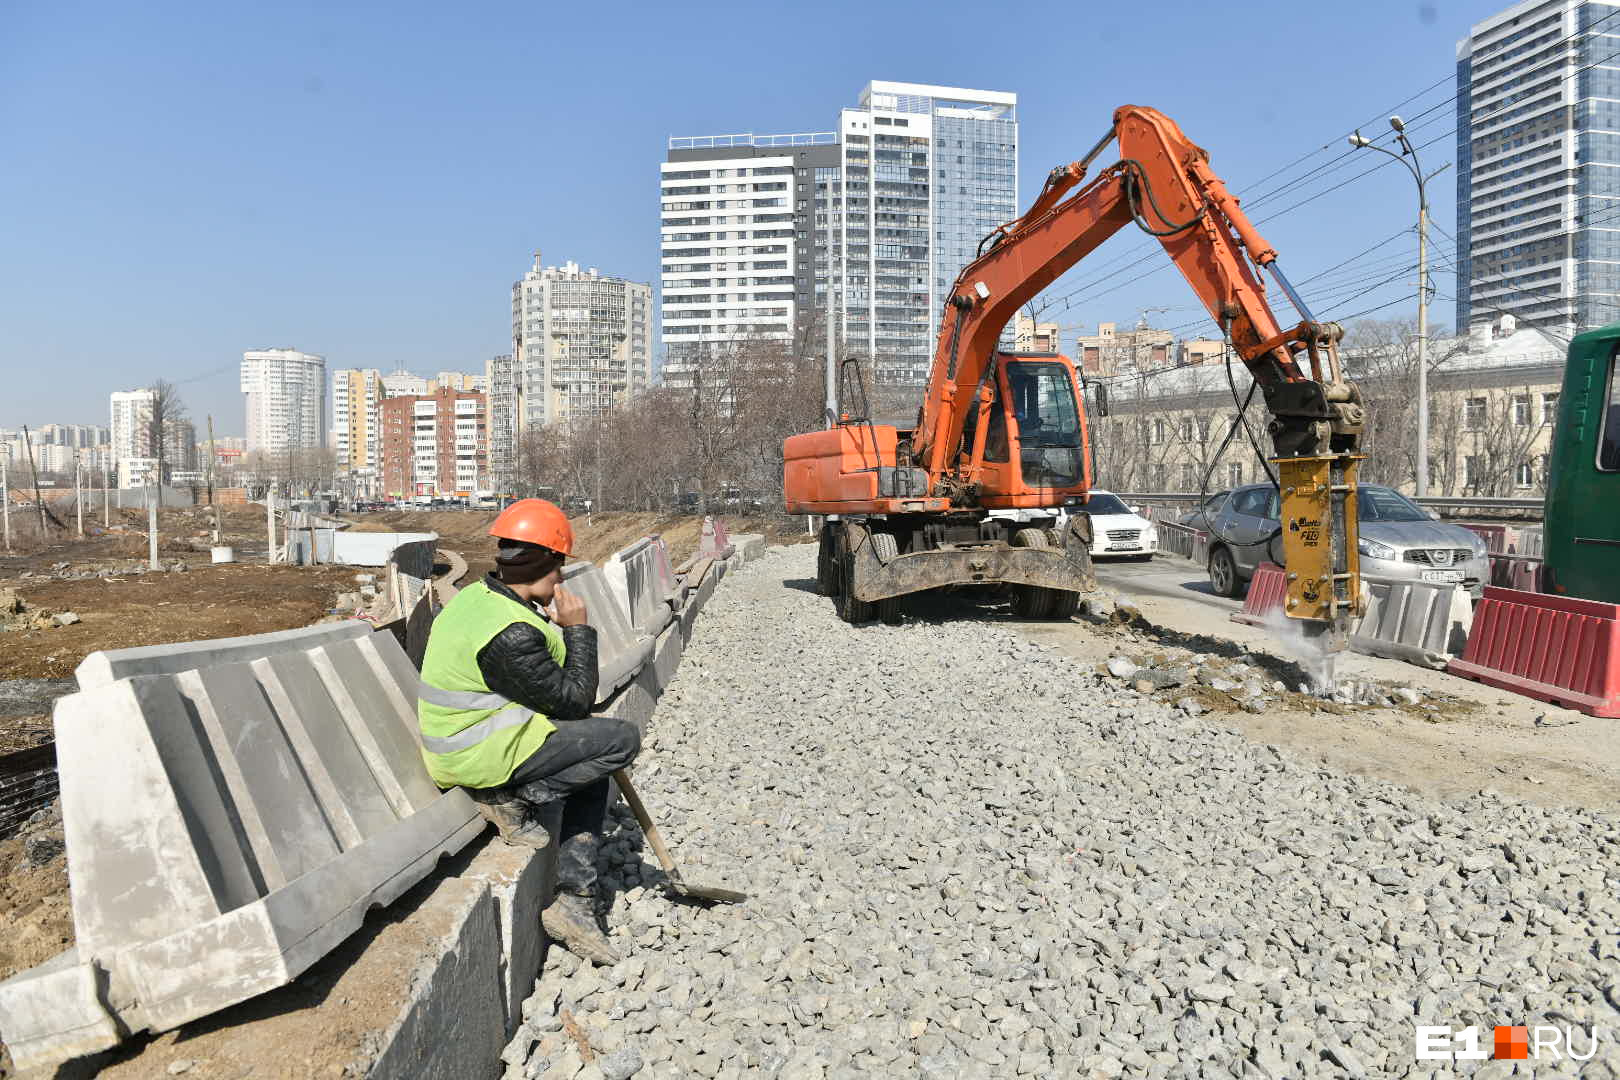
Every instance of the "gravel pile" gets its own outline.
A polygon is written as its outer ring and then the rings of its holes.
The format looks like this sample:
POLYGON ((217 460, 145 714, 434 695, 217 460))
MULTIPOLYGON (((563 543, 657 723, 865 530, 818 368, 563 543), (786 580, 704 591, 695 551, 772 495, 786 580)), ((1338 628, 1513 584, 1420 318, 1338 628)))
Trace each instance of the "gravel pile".
MULTIPOLYGON (((702 616, 674 683, 659 704, 637 780, 689 878, 750 891, 747 905, 707 909, 673 903, 655 888, 661 876, 634 826, 621 821, 609 850, 617 894, 608 923, 628 959, 612 969, 592 968, 555 949, 506 1056, 508 1077, 807 1077, 1428 1076, 1450 1063, 1414 1061, 1414 1025, 1479 1026, 1488 1049, 1493 1024, 1574 1024, 1580 1051, 1593 1024, 1604 1030, 1584 1076, 1620 1077, 1620 828, 1601 814, 1527 806, 1483 793, 1460 805, 1435 802, 1388 783, 1332 772, 1244 738, 980 619, 849 628, 812 592, 814 549, 778 549, 728 579, 702 616)), ((1508 1076, 1511 1063, 1488 1061, 1473 1076, 1508 1076)), ((1575 1072, 1541 1061, 1536 1075, 1575 1072)))

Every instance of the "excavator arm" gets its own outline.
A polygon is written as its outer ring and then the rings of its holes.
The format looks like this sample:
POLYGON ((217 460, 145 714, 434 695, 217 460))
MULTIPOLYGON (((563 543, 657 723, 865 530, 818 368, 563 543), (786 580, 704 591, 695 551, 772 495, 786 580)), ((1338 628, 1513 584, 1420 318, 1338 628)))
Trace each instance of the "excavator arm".
POLYGON ((1277 256, 1212 169, 1206 152, 1188 139, 1174 122, 1150 107, 1124 106, 1115 111, 1112 127, 1084 159, 1055 169, 1027 213, 988 236, 978 258, 964 268, 948 296, 927 392, 911 448, 913 458, 929 477, 931 494, 959 498, 974 491, 983 465, 983 437, 965 442, 962 435, 969 410, 988 410, 997 339, 1020 307, 1131 221, 1159 239, 1261 389, 1268 409, 1282 504, 1282 534, 1288 574, 1286 613, 1326 633, 1330 650, 1345 647, 1350 617, 1363 610, 1357 559, 1355 476, 1363 415, 1358 389, 1344 379, 1338 356, 1341 327, 1316 321, 1276 264, 1277 256), (1263 272, 1270 272, 1296 309, 1301 321, 1284 329, 1267 303, 1263 272), (1121 158, 1085 183, 1089 163, 1117 139, 1121 158))

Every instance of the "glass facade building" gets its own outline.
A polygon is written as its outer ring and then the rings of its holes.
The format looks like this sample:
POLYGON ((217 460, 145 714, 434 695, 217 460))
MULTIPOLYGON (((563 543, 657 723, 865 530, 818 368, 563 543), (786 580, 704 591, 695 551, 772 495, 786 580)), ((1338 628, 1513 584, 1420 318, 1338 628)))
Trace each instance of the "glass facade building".
POLYGON ((1522 322, 1566 335, 1620 320, 1620 4, 1573 0, 1526 0, 1474 26, 1457 48, 1457 331, 1509 313, 1522 322))
POLYGON ((820 341, 830 280, 835 291, 835 328, 842 355, 863 358, 876 381, 918 384, 926 379, 945 295, 988 231, 1017 215, 1017 103, 1015 93, 874 81, 865 87, 856 106, 841 110, 838 131, 793 135, 738 135, 672 139, 660 173, 662 320, 665 382, 683 386, 706 351, 747 336, 801 342, 820 341))

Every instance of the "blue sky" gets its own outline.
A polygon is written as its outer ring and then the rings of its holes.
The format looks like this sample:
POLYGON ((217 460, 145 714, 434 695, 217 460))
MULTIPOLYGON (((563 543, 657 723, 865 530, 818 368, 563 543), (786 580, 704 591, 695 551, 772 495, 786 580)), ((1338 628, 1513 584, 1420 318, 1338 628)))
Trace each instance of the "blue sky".
MULTIPOLYGON (((180 383, 195 417, 212 412, 220 435, 243 430, 235 370, 243 348, 282 344, 327 355, 329 367, 481 370, 488 355, 509 350, 509 287, 539 247, 549 264, 571 259, 640 280, 657 280, 657 169, 668 135, 828 130, 871 78, 1013 90, 1020 94, 1022 201, 1029 201, 1049 167, 1084 153, 1122 102, 1153 105, 1175 118, 1244 197, 1303 180, 1253 209, 1257 221, 1378 162, 1341 156, 1344 133, 1439 82, 1405 109, 1408 118, 1433 108, 1414 131, 1430 169, 1454 158, 1451 74, 1456 40, 1505 3, 1188 3, 1152 5, 889 3, 618 5, 560 4, 105 4, 11 0, 0 14, 0 425, 107 422, 107 393, 164 378, 180 383)), ((1412 225, 1416 202, 1410 177, 1393 164, 1261 225, 1297 283, 1412 225)), ((1201 313, 1173 269, 1126 281, 1166 262, 1161 255, 1048 309, 1063 324, 1129 323, 1147 306, 1159 326, 1192 323, 1201 313)), ((1326 318, 1394 299, 1405 289, 1399 256, 1416 248, 1406 235, 1320 282, 1326 318), (1336 307, 1334 302, 1392 273, 1395 281, 1336 307)), ((1058 297, 1113 270, 1147 238, 1121 236, 1047 291, 1058 297)), ((1430 194, 1438 224, 1453 233, 1453 174, 1444 173, 1430 194)), ((1440 272, 1437 291, 1452 295, 1452 275, 1440 272)), ((1449 322, 1450 302, 1438 299, 1434 317, 1449 322)), ((1379 314, 1413 313, 1412 302, 1379 314)))

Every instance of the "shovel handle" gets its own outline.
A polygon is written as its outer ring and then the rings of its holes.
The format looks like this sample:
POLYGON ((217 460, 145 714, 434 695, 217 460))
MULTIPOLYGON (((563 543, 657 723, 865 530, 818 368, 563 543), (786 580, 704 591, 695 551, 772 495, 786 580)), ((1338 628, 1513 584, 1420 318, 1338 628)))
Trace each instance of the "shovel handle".
POLYGON ((656 827, 624 769, 618 769, 612 774, 615 783, 629 805, 644 834, 652 846, 662 869, 672 881, 680 881, 673 859, 668 852, 656 827))

